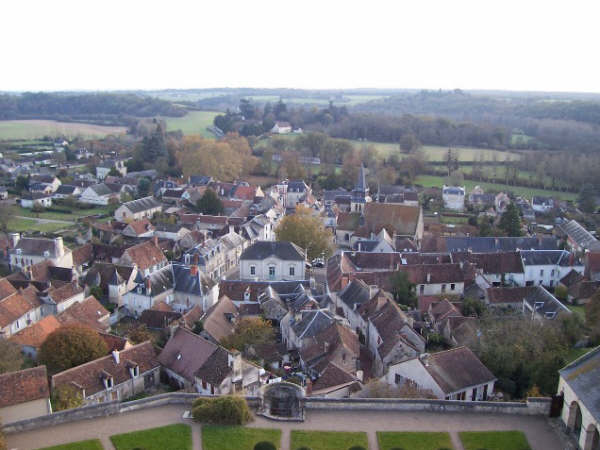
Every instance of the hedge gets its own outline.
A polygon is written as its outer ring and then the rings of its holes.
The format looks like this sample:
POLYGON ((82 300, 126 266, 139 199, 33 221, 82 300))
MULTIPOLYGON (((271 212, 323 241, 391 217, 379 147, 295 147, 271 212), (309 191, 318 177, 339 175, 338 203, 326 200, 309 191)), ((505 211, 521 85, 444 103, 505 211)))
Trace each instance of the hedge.
POLYGON ((244 398, 236 396, 223 396, 214 398, 200 398, 194 401, 192 408, 192 415, 194 419, 199 422, 222 425, 243 425, 252 420, 252 415, 244 398))

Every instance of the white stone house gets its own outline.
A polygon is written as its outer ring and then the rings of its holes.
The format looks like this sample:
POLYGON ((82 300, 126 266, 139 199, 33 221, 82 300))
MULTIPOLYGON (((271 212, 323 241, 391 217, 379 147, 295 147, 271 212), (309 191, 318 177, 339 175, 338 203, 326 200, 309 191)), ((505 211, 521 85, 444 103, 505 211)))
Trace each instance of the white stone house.
POLYGON ((570 252, 563 250, 530 250, 526 251, 519 251, 523 262, 525 276, 524 277, 525 285, 529 286, 538 285, 544 286, 552 288, 558 285, 561 279, 573 270, 580 274, 584 273, 585 269, 584 265, 573 256, 570 252))
POLYGON ((64 246, 62 237, 57 237, 53 239, 41 238, 33 238, 21 237, 19 233, 10 233, 11 247, 9 251, 10 259, 10 266, 13 268, 24 268, 46 260, 56 267, 73 268, 73 262, 72 251, 64 246))
POLYGON ((305 280, 305 263, 306 259, 305 252, 296 245, 290 242, 278 241, 257 241, 243 252, 240 257, 240 278, 248 280, 267 280, 278 281, 305 280))
POLYGON ((277 121, 274 125, 271 130, 272 133, 277 134, 287 134, 292 132, 292 127, 290 123, 288 122, 277 121))
POLYGON ((148 196, 143 198, 124 203, 116 209, 114 216, 116 220, 124 222, 134 220, 148 219, 153 217, 154 214, 162 211, 162 204, 152 196, 148 196))
POLYGON ((52 206, 52 194, 36 193, 29 193, 22 196, 20 202, 21 207, 30 209, 37 205, 43 207, 48 207, 52 206))
POLYGON ((464 186, 449 186, 443 185, 442 194, 443 203, 445 208, 458 211, 463 211, 465 204, 465 195, 466 191, 464 186))

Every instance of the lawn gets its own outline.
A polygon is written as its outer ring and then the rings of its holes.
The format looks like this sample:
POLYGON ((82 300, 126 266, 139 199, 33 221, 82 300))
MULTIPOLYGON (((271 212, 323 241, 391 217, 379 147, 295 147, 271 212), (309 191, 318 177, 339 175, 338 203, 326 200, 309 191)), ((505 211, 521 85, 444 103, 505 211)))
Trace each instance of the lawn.
POLYGON ((204 450, 252 450, 257 443, 263 441, 268 441, 272 443, 279 449, 281 440, 281 430, 276 429, 251 428, 236 426, 202 426, 202 441, 204 450))
MULTIPOLYGON (((470 180, 465 180, 464 183, 468 193, 477 185, 481 186, 484 190, 505 191, 512 192, 516 195, 529 199, 533 196, 550 196, 565 200, 575 201, 577 197, 577 193, 564 192, 508 185, 492 183, 481 182, 470 180)), ((445 181, 445 178, 440 176, 421 175, 416 178, 415 183, 427 187, 437 187, 441 188, 445 181)))
POLYGON ((207 127, 212 126, 214 118, 220 112, 204 111, 192 111, 181 117, 166 117, 162 118, 166 121, 168 131, 181 130, 184 135, 198 134, 207 137, 214 138, 214 135, 207 130, 207 127))
POLYGON ((48 447, 43 447, 45 448, 37 450, 103 450, 103 446, 102 446, 100 441, 96 439, 91 440, 81 441, 60 445, 48 447))
POLYGON ((460 432, 459 436, 464 446, 465 450, 478 450, 482 449, 491 450, 530 450, 531 448, 523 432, 519 431, 487 431, 483 432, 460 432))
MULTIPOLYGON (((476 161, 483 154, 483 161, 502 161, 517 160, 521 158, 520 154, 506 151, 495 150, 479 148, 457 147, 450 147, 453 153, 457 156, 459 161, 465 162, 476 161)), ((371 145, 375 147, 381 156, 387 157, 394 153, 398 152, 401 157, 407 156, 403 153, 400 153, 399 144, 395 143, 381 143, 370 141, 354 141, 359 145, 371 145)), ((429 161, 434 162, 444 161, 448 151, 449 146, 438 146, 426 145, 421 148, 429 161)))
POLYGON ((292 430, 291 435, 291 450, 296 450, 302 447, 307 447, 313 450, 346 450, 353 446, 361 446, 367 449, 368 443, 366 433, 362 432, 343 432, 321 431, 306 431, 292 430))
POLYGON ((589 352, 593 348, 582 347, 584 348, 571 348, 568 353, 566 358, 567 358, 566 364, 567 363, 568 364, 589 352))
POLYGON ((565 302, 564 302, 569 309, 574 313, 580 316, 581 319, 584 320, 586 315, 585 312, 585 306, 583 305, 572 305, 565 302))
POLYGON ((445 432, 377 432, 377 437, 379 446, 379 450, 405 449, 409 450, 428 450, 449 449, 453 448, 449 434, 445 432))
POLYGON ((39 223, 32 219, 12 218, 7 221, 7 230, 17 232, 36 231, 50 233, 62 229, 68 228, 73 225, 58 223, 39 223))
POLYGON ((7 121, 0 121, 0 140, 33 139, 42 138, 46 136, 54 137, 61 136, 73 137, 80 136, 88 138, 95 137, 102 137, 112 134, 124 134, 127 128, 118 126, 108 126, 80 123, 60 122, 52 120, 9 120, 7 121))
POLYGON ((55 205, 55 207, 63 209, 69 209, 72 213, 64 213, 52 211, 46 211, 39 213, 34 212, 30 209, 21 207, 17 205, 12 205, 10 208, 11 215, 43 219, 70 221, 75 221, 79 218, 91 215, 106 214, 112 209, 107 206, 105 207, 98 207, 87 209, 70 208, 62 205, 55 205))
POLYGON ((110 438, 116 450, 131 450, 135 449, 154 450, 172 449, 181 450, 192 450, 192 442, 191 429, 189 425, 181 424, 176 424, 167 426, 138 431, 129 433, 114 435, 110 438))

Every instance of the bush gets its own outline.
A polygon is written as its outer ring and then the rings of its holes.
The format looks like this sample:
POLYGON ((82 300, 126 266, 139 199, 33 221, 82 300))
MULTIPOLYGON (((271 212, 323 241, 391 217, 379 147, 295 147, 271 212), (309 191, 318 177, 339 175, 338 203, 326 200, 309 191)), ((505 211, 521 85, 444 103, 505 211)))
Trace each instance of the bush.
POLYGON ((0 450, 5 450, 7 449, 5 439, 4 440, 4 435, 1 428, 2 426, 0 422, 0 450))
POLYGON ((215 398, 199 398, 193 403, 192 410, 193 419, 199 422, 223 425, 243 425, 253 419, 245 399, 241 397, 231 396, 224 396, 215 398))
POLYGON ((353 446, 348 449, 349 450, 367 450, 364 447, 360 446, 353 446))
POLYGON ((254 446, 254 450, 276 450, 276 446, 272 443, 268 441, 261 441, 254 446))

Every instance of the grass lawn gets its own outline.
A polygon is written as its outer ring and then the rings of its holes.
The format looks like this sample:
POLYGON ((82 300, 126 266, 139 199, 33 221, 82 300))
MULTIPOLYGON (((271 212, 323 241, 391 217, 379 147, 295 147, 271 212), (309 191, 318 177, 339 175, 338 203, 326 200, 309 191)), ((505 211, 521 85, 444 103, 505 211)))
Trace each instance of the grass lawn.
POLYGON ((7 223, 7 230, 16 232, 35 231, 51 233, 62 229, 68 228, 73 225, 58 223, 39 223, 32 219, 11 218, 7 223))
POLYGON ((410 450, 436 450, 444 448, 451 449, 453 448, 449 434, 445 432, 377 432, 377 437, 379 446, 379 450, 390 450, 400 448, 410 450))
POLYGON ((301 447, 307 447, 313 450, 346 450, 353 446, 361 446, 367 449, 368 443, 366 433, 362 432, 342 432, 320 431, 306 431, 292 430, 291 435, 291 449, 295 450, 301 447))
POLYGON ((48 447, 43 447, 45 448, 37 450, 103 450, 103 446, 102 446, 100 441, 96 439, 90 440, 76 442, 60 445, 48 447))
POLYGON ((252 428, 237 426, 207 426, 202 426, 202 441, 204 450, 252 450, 257 443, 263 441, 267 441, 272 442, 279 450, 281 439, 281 430, 277 429, 252 428))
POLYGON ((214 117, 219 114, 219 112, 205 111, 192 111, 181 117, 166 117, 162 118, 166 121, 167 127, 167 131, 181 130, 184 135, 198 134, 205 137, 214 138, 212 133, 208 132, 206 128, 213 125, 214 117))
POLYGON ((529 450, 531 449, 524 433, 520 431, 488 431, 484 432, 460 432, 459 436, 464 446, 465 450, 478 450, 482 449, 491 450, 529 450))
POLYGON ((582 356, 592 350, 594 348, 590 348, 584 347, 582 348, 571 348, 568 353, 566 362, 567 364, 582 356))
POLYGON ((9 120, 7 121, 0 121, 0 140, 33 139, 41 138, 47 136, 53 137, 62 136, 73 137, 80 136, 88 138, 93 137, 102 137, 112 134, 124 134, 127 128, 118 126, 108 126, 80 123, 59 122, 52 120, 9 120))
MULTIPOLYGON (((457 156, 459 161, 465 162, 478 160, 479 155, 483 155, 484 161, 505 161, 520 160, 521 154, 505 151, 478 148, 460 147, 450 147, 453 152, 457 156)), ((365 145, 373 145, 378 151, 381 156, 388 157, 394 153, 399 153, 402 158, 405 154, 400 152, 399 143, 381 143, 370 141, 353 141, 360 146, 365 145)), ((422 150, 427 157, 429 161, 435 162, 444 161, 448 151, 449 146, 441 146, 423 145, 422 150)))
POLYGON ((114 435, 110 437, 111 441, 117 450, 131 450, 137 448, 148 450, 161 450, 165 449, 192 450, 192 442, 191 429, 189 425, 181 424, 176 424, 167 426, 138 431, 129 433, 114 435))
MULTIPOLYGON (((468 194, 477 184, 486 190, 505 191, 513 192, 516 195, 525 197, 529 199, 534 195, 555 197, 564 200, 568 200, 575 201, 577 197, 577 193, 563 192, 532 188, 506 185, 500 184, 481 182, 470 180, 465 180, 464 183, 468 194)), ((445 178, 440 176, 420 175, 415 179, 415 184, 419 184, 425 187, 437 187, 441 188, 444 183, 445 178)))
MULTIPOLYGON (((105 214, 109 212, 109 207, 97 207, 89 209, 78 209, 74 208, 70 209, 71 213, 63 213, 52 211, 47 211, 39 213, 34 212, 30 209, 21 207, 17 205, 12 205, 10 208, 11 215, 45 219, 69 221, 74 221, 81 217, 89 216, 90 215, 105 214)), ((69 209, 68 207, 60 205, 54 205, 59 208, 69 209)))

